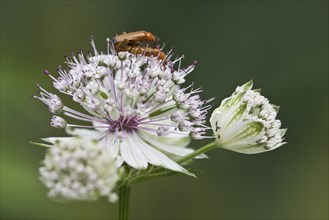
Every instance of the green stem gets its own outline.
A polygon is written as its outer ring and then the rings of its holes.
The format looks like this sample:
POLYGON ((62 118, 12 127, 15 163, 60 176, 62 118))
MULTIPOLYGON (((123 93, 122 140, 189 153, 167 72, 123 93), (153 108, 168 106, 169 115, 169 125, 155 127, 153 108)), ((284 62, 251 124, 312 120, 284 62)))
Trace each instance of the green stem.
POLYGON ((119 188, 119 220, 128 220, 129 207, 130 191, 130 185, 124 185, 119 188))
MULTIPOLYGON (((176 173, 173 171, 169 171, 161 167, 157 167, 150 173, 143 175, 137 177, 132 179, 131 182, 135 183, 148 179, 156 177, 164 176, 174 174, 176 173)), ((216 142, 212 142, 204 146, 185 156, 176 161, 177 163, 181 164, 186 161, 190 160, 204 153, 213 149, 218 148, 218 146, 216 142)))
POLYGON ((217 148, 217 143, 215 142, 211 142, 213 143, 210 143, 202 147, 187 155, 183 157, 176 161, 176 162, 180 164, 184 162, 192 159, 202 154, 215 148, 217 148))

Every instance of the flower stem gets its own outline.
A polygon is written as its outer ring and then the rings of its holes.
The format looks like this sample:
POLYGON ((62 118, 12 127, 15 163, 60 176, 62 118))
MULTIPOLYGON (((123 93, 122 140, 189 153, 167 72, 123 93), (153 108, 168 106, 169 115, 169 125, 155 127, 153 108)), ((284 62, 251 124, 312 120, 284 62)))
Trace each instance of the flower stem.
POLYGON ((176 161, 176 162, 181 164, 182 163, 186 161, 190 160, 200 155, 217 147, 217 143, 215 142, 211 142, 213 143, 210 143, 202 147, 187 155, 183 157, 176 161))
POLYGON ((119 188, 119 220, 128 220, 129 207, 130 191, 130 185, 124 185, 119 188))
MULTIPOLYGON (((166 176, 171 175, 176 173, 174 171, 166 170, 166 169, 162 167, 158 167, 154 169, 153 169, 151 173, 144 173, 144 175, 141 175, 134 178, 130 180, 132 182, 130 183, 135 183, 140 182, 145 180, 150 179, 157 177, 166 176)), ((213 142, 206 145, 183 157, 176 161, 177 163, 181 164, 198 156, 206 152, 219 147, 217 143, 215 142, 213 142)))

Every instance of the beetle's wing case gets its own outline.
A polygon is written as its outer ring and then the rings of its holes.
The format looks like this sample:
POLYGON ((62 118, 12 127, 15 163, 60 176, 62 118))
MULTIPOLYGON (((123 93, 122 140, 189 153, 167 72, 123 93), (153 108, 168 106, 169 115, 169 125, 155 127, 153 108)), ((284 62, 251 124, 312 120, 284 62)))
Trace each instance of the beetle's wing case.
POLYGON ((143 40, 147 35, 145 34, 148 32, 144 31, 135 31, 137 32, 132 32, 116 36, 112 38, 112 40, 114 43, 123 42, 124 40, 133 41, 143 40))

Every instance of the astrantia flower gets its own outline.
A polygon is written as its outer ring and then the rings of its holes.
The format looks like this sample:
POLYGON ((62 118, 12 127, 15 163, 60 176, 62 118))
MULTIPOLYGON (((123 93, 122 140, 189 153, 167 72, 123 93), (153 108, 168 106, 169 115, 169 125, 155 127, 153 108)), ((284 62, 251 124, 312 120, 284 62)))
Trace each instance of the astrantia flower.
POLYGON ((186 147, 191 137, 195 139, 202 139, 208 127, 204 126, 206 113, 210 106, 206 105, 209 101, 202 101, 199 95, 200 89, 193 90, 190 86, 181 89, 181 84, 185 82, 185 76, 193 71, 195 63, 185 68, 180 68, 180 58, 171 62, 169 53, 164 61, 154 57, 131 54, 127 52, 110 52, 110 44, 108 39, 107 54, 100 53, 96 50, 95 43, 91 40, 95 55, 86 56, 82 53, 65 59, 69 70, 58 67, 59 78, 54 77, 48 70, 44 72, 54 80, 53 86, 62 93, 67 94, 84 108, 86 112, 78 111, 63 105, 58 96, 47 91, 40 87, 39 96, 34 96, 49 106, 49 111, 57 115, 61 113, 72 118, 93 123, 89 125, 78 125, 66 124, 65 120, 57 116, 52 119, 52 126, 59 128, 67 127, 70 134, 95 138, 117 159, 137 169, 146 169, 149 164, 166 168, 175 171, 189 173, 173 160, 182 157, 194 151, 186 147), (174 68, 174 63, 179 63, 178 68, 174 68))
POLYGON ((211 125, 216 136, 218 145, 223 148, 242 153, 250 154, 263 152, 275 149, 284 144, 283 139, 286 129, 280 129, 281 125, 280 120, 276 119, 278 107, 269 103, 269 101, 256 90, 251 90, 253 85, 252 80, 242 86, 237 88, 235 92, 229 97, 223 100, 219 108, 214 111, 210 119, 211 125))
POLYGON ((42 166, 39 170, 41 180, 49 190, 48 195, 52 198, 62 200, 95 200, 101 196, 107 196, 110 202, 115 202, 118 196, 112 191, 120 177, 120 170, 117 168, 115 160, 111 154, 95 141, 85 138, 69 137, 67 138, 55 138, 45 139, 46 141, 54 143, 48 150, 42 166))

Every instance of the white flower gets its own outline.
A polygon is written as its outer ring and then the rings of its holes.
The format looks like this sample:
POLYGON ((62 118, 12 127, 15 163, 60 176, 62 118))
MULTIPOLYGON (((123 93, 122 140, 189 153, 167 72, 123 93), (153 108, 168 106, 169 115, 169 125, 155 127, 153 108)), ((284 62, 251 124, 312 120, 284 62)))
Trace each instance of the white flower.
POLYGON ((47 139, 45 140, 54 143, 49 149, 43 162, 43 166, 39 169, 40 175, 40 179, 49 190, 48 195, 50 197, 59 200, 95 200, 101 196, 107 196, 110 202, 115 202, 116 195, 113 190, 117 182, 120 178, 121 171, 117 168, 115 160, 111 154, 95 141, 90 139, 79 137, 71 137, 67 138, 57 138, 47 139))
POLYGON ((229 97, 223 100, 219 108, 216 109, 212 114, 210 122, 217 139, 218 146, 230 150, 242 153, 250 154, 259 153, 275 149, 286 143, 283 140, 283 136, 287 129, 280 129, 281 125, 280 120, 276 119, 278 107, 269 103, 269 101, 256 90, 251 90, 253 83, 251 81, 237 88, 235 92, 229 97))
MULTIPOLYGON (((95 55, 86 57, 82 52, 75 56, 67 57, 68 70, 58 68, 59 78, 54 78, 47 69, 45 73, 54 80, 54 87, 62 93, 67 94, 84 108, 85 113, 75 110, 63 105, 57 95, 51 93, 40 87, 40 95, 35 97, 45 103, 54 114, 63 114, 72 118, 91 123, 90 125, 80 125, 66 124, 67 130, 70 134, 95 138, 118 160, 120 165, 124 162, 135 169, 146 169, 149 164, 166 168, 171 170, 191 174, 173 160, 193 152, 193 149, 186 148, 191 138, 202 139, 208 127, 204 125, 206 114, 210 106, 206 105, 209 101, 201 101, 199 94, 202 89, 181 88, 185 76, 192 72, 196 62, 186 68, 180 68, 181 57, 173 61, 170 60, 171 55, 167 54, 165 61, 149 56, 131 54, 127 52, 110 52, 110 44, 108 43, 108 53, 104 54, 97 51, 93 40, 91 40, 95 55), (174 69, 175 63, 179 63, 178 68, 174 69)), ((51 124, 55 127, 64 127, 66 122, 58 119, 51 124)))

